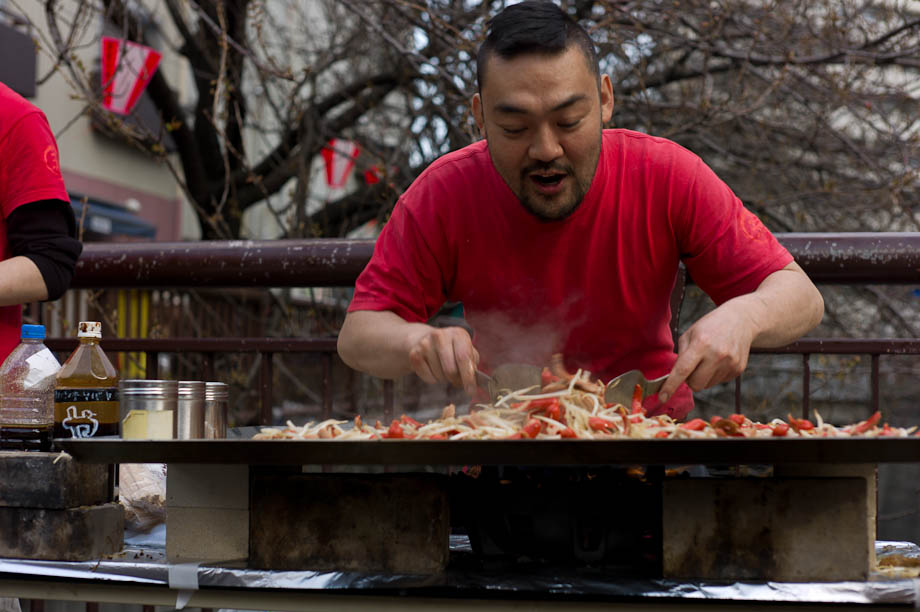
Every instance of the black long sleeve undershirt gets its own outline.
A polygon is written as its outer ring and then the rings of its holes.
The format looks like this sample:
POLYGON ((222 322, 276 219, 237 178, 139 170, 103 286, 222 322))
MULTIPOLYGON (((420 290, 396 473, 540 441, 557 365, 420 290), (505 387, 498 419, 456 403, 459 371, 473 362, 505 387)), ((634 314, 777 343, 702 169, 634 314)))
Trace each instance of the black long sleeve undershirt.
POLYGON ((48 292, 48 300, 55 300, 62 296, 70 284, 76 262, 82 251, 82 243, 76 239, 76 222, 70 204, 62 200, 42 200, 20 205, 7 218, 7 239, 13 256, 24 256, 33 261, 40 271, 48 292))

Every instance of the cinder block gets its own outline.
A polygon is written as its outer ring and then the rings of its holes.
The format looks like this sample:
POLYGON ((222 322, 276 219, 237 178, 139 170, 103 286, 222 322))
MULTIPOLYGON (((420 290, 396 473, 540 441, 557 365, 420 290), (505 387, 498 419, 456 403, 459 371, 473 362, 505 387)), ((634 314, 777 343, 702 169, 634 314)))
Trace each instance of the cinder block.
POLYGON ((249 465, 172 464, 168 465, 167 474, 166 499, 168 507, 199 507, 241 509, 247 509, 249 502, 249 465))
POLYGON ((244 465, 171 464, 167 467, 166 501, 167 505, 166 548, 167 558, 172 561, 230 561, 247 559, 249 551, 249 467, 244 465))
POLYGON ((450 520, 446 480, 435 474, 384 474, 371 477, 355 474, 322 474, 266 475, 255 473, 252 479, 250 538, 250 567, 283 570, 327 570, 427 574, 440 573, 447 565, 450 520))
POLYGON ((823 478, 830 477, 859 478, 864 479, 866 486, 866 508, 865 529, 868 541, 869 555, 869 567, 874 568, 876 564, 875 549, 875 543, 877 535, 877 509, 878 505, 877 486, 877 465, 873 464, 790 464, 774 466, 774 476, 781 478, 823 478))
POLYGON ((124 523, 124 508, 116 502, 102 505, 65 509, 45 509, 4 507, 0 508, 0 556, 13 558, 74 561, 97 559, 120 552, 123 547, 124 523))
POLYGON ((249 535, 249 510, 218 508, 196 508, 168 507, 167 516, 166 551, 168 560, 175 562, 208 561, 227 561, 244 560, 248 557, 249 535))
POLYGON ((863 478, 753 479, 709 479, 666 480, 663 487, 663 573, 666 578, 743 580, 816 581, 864 580, 868 578, 871 547, 866 529, 866 482, 863 478))
POLYGON ((88 464, 74 461, 70 455, 50 452, 2 451, 0 455, 0 506, 34 508, 59 509, 98 505, 109 502, 109 482, 110 466, 103 464, 88 464))

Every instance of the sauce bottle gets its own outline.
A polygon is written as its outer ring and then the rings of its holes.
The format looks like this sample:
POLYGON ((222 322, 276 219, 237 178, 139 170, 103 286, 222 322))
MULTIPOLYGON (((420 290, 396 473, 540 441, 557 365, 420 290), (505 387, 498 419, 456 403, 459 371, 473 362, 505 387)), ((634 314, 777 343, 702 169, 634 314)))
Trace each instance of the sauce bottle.
POLYGON ((43 325, 25 325, 21 326, 21 342, 0 365, 0 449, 51 451, 55 376, 61 366, 53 354, 44 344, 45 330, 43 325))
POLYGON ((79 322, 78 331, 79 345, 67 359, 57 374, 56 387, 54 395, 54 438, 83 438, 118 435, 120 426, 120 414, 118 396, 119 374, 101 348, 101 322, 79 322))

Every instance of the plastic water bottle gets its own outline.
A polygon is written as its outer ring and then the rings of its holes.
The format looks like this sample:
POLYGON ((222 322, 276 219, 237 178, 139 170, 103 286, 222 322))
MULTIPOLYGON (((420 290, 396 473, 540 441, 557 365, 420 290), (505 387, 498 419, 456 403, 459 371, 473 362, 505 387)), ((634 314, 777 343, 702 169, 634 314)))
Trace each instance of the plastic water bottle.
POLYGON ((53 354, 44 344, 45 330, 43 325, 23 325, 21 329, 21 342, 0 366, 0 447, 5 449, 50 451, 52 437, 55 377, 61 366, 53 354))

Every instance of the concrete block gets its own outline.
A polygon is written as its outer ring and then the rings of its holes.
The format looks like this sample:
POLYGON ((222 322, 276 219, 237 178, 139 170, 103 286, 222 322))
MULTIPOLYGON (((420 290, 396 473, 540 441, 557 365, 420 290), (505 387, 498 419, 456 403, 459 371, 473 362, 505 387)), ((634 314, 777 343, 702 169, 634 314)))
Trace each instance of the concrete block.
POLYGON ((866 490, 866 510, 865 529, 868 542, 870 568, 875 567, 876 563, 875 550, 875 543, 877 536, 877 510, 878 506, 877 465, 873 464, 789 464, 774 466, 774 475, 779 478, 825 478, 829 477, 858 478, 865 480, 866 490))
POLYGON ((450 522, 446 478, 431 474, 386 474, 370 476, 355 474, 316 474, 276 475, 255 473, 252 480, 250 539, 250 567, 283 570, 327 570, 424 574, 438 573, 447 566, 450 522))
POLYGON ((0 556, 15 558, 70 561, 80 561, 97 559, 120 552, 123 547, 124 523, 124 511, 121 505, 116 503, 65 509, 48 509, 5 507, 0 508, 0 556))
POLYGON ((248 557, 249 535, 249 511, 244 509, 167 507, 166 553, 169 561, 176 562, 208 561, 212 562, 244 560, 248 557))
POLYGON ((0 456, 0 506, 33 508, 60 509, 104 504, 110 501, 109 490, 110 466, 103 464, 87 464, 74 461, 70 455, 48 452, 1 451, 0 456))
POLYGON ((172 464, 168 465, 167 474, 166 499, 168 507, 203 507, 214 508, 247 509, 249 502, 249 465, 172 464))
POLYGON ((167 511, 166 528, 166 553, 169 560, 178 562, 201 561, 224 561, 243 560, 248 557, 249 537, 249 467, 245 465, 170 464, 167 469, 166 498, 167 511))
POLYGON ((866 528, 866 480, 861 478, 753 479, 691 479, 665 481, 663 488, 663 573, 666 578, 697 579, 807 581, 866 580, 870 569, 870 546, 866 528))

